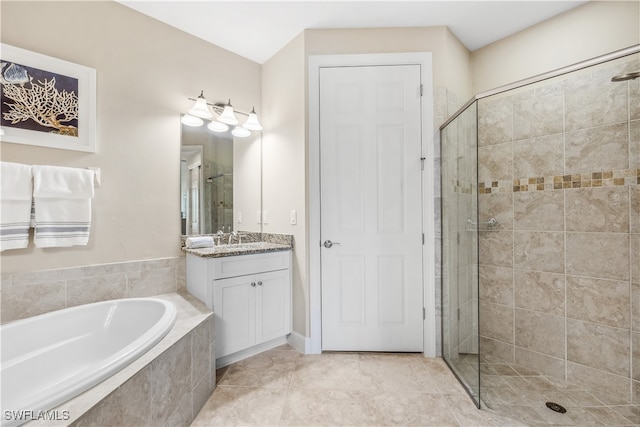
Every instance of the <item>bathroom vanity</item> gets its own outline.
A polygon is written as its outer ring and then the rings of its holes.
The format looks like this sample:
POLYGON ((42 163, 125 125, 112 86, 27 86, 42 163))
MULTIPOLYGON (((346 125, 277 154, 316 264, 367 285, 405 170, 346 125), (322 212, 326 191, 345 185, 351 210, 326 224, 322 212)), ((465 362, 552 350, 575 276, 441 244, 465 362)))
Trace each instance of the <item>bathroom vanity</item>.
POLYGON ((215 314, 215 354, 217 367, 221 367, 268 349, 286 343, 286 339, 291 330, 291 245, 262 242, 254 242, 240 245, 225 245, 202 249, 186 249, 187 291, 205 303, 215 314))

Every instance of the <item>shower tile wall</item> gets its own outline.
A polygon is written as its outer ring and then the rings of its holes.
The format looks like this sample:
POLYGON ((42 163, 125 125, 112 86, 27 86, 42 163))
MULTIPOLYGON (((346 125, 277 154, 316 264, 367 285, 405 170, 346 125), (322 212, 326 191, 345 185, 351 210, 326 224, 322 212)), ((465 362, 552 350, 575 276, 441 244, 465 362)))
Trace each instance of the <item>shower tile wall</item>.
POLYGON ((609 82, 612 76, 640 68, 640 61, 637 56, 484 99, 479 101, 479 221, 497 218, 498 226, 479 232, 481 353, 488 359, 518 364, 545 374, 590 386, 625 399, 640 400, 640 80, 617 83, 609 82))

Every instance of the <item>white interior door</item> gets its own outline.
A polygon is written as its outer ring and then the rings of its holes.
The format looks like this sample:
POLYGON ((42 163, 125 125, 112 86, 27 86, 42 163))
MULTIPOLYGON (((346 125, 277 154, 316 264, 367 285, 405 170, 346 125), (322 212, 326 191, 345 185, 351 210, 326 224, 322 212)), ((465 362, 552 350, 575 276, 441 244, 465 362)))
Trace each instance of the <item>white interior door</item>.
POLYGON ((320 148, 321 204, 322 350, 365 351, 406 351, 419 352, 423 350, 422 240, 420 66, 415 65, 320 68, 320 148))

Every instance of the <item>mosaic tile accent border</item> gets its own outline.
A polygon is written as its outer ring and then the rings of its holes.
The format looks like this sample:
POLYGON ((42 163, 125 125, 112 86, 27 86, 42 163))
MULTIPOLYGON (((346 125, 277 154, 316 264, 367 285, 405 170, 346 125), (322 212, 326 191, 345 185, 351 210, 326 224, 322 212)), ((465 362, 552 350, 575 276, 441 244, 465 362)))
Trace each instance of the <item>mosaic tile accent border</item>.
MULTIPOLYGON (((550 176, 546 177, 535 177, 512 180, 487 181, 479 183, 478 188, 479 194, 503 193, 508 192, 547 191, 553 190, 619 186, 636 185, 640 185, 640 168, 636 169, 632 169, 563 175, 550 176)), ((455 192, 470 193, 470 189, 468 185, 462 185, 458 181, 455 192)))

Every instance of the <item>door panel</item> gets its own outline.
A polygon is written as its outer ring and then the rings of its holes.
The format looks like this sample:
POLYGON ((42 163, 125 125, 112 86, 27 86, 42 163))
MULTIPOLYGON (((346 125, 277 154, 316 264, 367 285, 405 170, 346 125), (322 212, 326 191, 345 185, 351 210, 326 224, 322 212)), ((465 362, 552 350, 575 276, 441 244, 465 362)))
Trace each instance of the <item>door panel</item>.
POLYGON ((422 231, 420 69, 418 65, 398 66, 322 68, 320 73, 321 237, 336 243, 322 249, 321 261, 322 277, 322 350, 385 351, 423 351, 422 288, 422 231))

